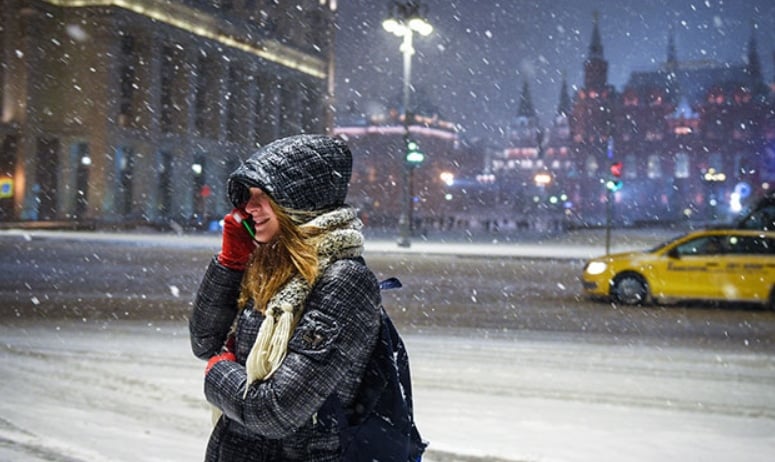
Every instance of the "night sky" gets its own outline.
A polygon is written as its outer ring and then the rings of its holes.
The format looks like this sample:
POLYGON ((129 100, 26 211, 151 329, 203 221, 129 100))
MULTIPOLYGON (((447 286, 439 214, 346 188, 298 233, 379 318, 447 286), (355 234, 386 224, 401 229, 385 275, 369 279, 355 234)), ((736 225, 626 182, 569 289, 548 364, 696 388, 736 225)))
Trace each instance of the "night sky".
MULTIPOLYGON (((587 56, 592 33, 594 11, 599 11, 599 28, 609 69, 608 81, 620 91, 632 71, 656 70, 666 60, 669 29, 672 23, 679 61, 709 60, 737 65, 746 62, 748 44, 754 20, 759 56, 766 83, 774 81, 773 56, 775 49, 775 2, 769 0, 727 1, 633 0, 598 1, 580 0, 505 0, 501 1, 471 0, 426 0, 429 20, 435 29, 430 37, 415 36, 412 80, 415 90, 413 102, 422 100, 435 107, 443 118, 461 125, 469 137, 496 136, 516 113, 523 82, 527 81, 541 123, 549 124, 557 109, 563 74, 567 80, 572 98, 574 88, 583 84, 583 63, 587 56)), ((353 101, 361 112, 370 114, 401 103, 403 62, 399 47, 401 39, 383 30, 380 22, 388 15, 388 2, 381 0, 339 0, 336 76, 336 107, 342 113, 353 101)))

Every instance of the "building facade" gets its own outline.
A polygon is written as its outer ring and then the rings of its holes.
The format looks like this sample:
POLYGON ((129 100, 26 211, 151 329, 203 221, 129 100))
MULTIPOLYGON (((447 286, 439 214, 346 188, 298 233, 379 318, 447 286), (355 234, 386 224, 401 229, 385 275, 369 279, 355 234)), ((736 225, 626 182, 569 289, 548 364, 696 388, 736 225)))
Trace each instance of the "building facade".
POLYGON ((440 119, 437 115, 413 114, 407 126, 410 139, 416 142, 425 159, 416 165, 409 164, 405 158, 407 151, 404 138, 403 112, 391 108, 386 113, 369 116, 362 115, 355 111, 339 116, 333 133, 346 139, 353 152, 354 166, 348 201, 360 210, 362 218, 366 224, 375 227, 396 228, 400 217, 406 206, 406 193, 411 197, 411 207, 407 218, 411 221, 414 234, 448 226, 454 210, 458 209, 463 196, 452 195, 452 186, 464 176, 466 172, 481 171, 481 162, 474 166, 467 163, 470 158, 460 146, 457 127, 453 123, 440 119))
POLYGON ((529 87, 525 82, 516 115, 509 125, 506 146, 491 157, 487 169, 494 173, 500 215, 522 221, 529 214, 528 224, 542 226, 541 218, 565 220, 564 226, 601 225, 612 221, 615 226, 656 222, 725 222, 754 200, 775 188, 775 97, 772 88, 764 83, 754 30, 748 44, 746 63, 684 62, 678 60, 671 29, 668 34, 666 62, 652 71, 633 72, 622 90, 615 89, 608 81, 608 66, 596 15, 584 70, 584 80, 571 99, 564 81, 554 119, 548 129, 541 125, 530 102, 529 87))
POLYGON ((616 224, 625 224, 673 221, 725 222, 752 200, 774 187, 775 107, 772 94, 762 75, 754 29, 749 42, 747 62, 740 64, 708 62, 680 62, 670 30, 665 63, 653 71, 634 72, 620 92, 607 83, 607 65, 596 20, 585 68, 584 86, 577 90, 570 122, 575 175, 572 188, 577 190, 572 205, 583 223, 598 224, 604 222, 610 197, 616 224), (610 179, 621 181, 622 186, 612 193, 605 186, 610 179), (613 179, 610 166, 622 162, 621 176, 613 179))
POLYGON ((228 211, 224 190, 226 175, 260 145, 289 134, 327 131, 331 118, 335 1, 301 0, 287 6, 284 2, 235 0, 184 0, 161 3, 148 0, 110 1, 92 0, 0 0, 0 109, 0 180, 4 189, 0 202, 0 221, 48 220, 102 223, 201 224, 228 211))
POLYGON ((547 128, 542 125, 533 106, 528 83, 523 82, 517 114, 508 124, 506 147, 489 156, 489 175, 484 176, 485 182, 491 182, 489 188, 495 190, 496 200, 491 216, 487 218, 488 223, 494 223, 501 229, 531 230, 543 232, 563 230, 570 211, 568 205, 574 193, 579 194, 573 187, 574 164, 571 154, 569 117, 572 109, 566 81, 564 79, 559 95, 559 103, 551 125, 547 128))

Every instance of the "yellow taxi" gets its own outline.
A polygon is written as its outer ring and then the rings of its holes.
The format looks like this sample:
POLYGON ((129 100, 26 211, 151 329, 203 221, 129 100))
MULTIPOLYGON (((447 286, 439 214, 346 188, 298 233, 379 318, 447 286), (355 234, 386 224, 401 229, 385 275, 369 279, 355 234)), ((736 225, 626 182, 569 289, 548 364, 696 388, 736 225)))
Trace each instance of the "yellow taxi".
POLYGON ((591 297, 607 297, 616 302, 629 305, 686 300, 701 300, 751 302, 775 308, 775 232, 755 230, 725 229, 710 229, 687 233, 649 250, 643 251, 613 254, 592 259, 586 262, 583 270, 582 281, 584 293, 591 297))

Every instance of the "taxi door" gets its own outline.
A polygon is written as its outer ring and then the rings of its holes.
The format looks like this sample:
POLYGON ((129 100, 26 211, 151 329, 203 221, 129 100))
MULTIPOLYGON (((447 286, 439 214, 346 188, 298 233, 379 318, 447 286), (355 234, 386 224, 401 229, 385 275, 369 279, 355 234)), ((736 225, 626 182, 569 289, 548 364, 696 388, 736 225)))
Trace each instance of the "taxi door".
POLYGON ((722 257, 723 271, 718 273, 715 282, 721 293, 719 297, 724 300, 761 302, 767 300, 771 289, 775 283, 775 240, 757 236, 744 236, 732 235, 725 238, 725 252, 722 257))
POLYGON ((724 268, 719 254, 720 248, 717 236, 702 236, 677 245, 668 252, 664 273, 667 277, 662 281, 664 297, 694 298, 719 298, 722 293, 717 281, 724 268))

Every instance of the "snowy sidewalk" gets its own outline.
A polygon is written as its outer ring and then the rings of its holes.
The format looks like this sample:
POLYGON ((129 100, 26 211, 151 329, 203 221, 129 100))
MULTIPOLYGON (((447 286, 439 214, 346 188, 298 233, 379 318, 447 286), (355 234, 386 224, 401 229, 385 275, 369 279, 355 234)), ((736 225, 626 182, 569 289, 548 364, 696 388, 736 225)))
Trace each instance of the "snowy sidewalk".
MULTIPOLYGON (((775 358, 764 353, 596 342, 594 338, 567 338, 557 334, 511 334, 496 338, 480 338, 476 329, 465 335, 434 332, 405 335, 412 362, 416 417, 423 436, 432 442, 425 462, 489 461, 570 462, 629 461, 769 462, 775 452, 775 358)), ((188 462, 201 459, 210 429, 208 407, 201 392, 203 363, 191 356, 187 328, 181 323, 67 321, 0 326, 0 460, 35 462, 188 462)))

